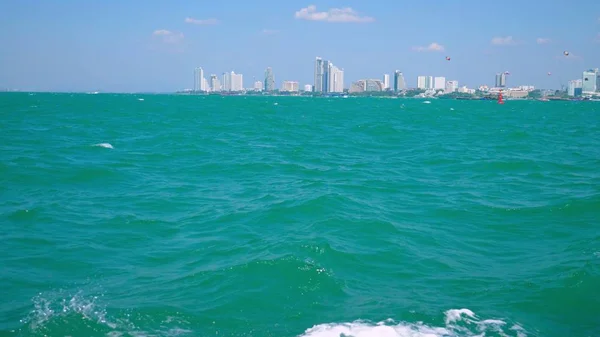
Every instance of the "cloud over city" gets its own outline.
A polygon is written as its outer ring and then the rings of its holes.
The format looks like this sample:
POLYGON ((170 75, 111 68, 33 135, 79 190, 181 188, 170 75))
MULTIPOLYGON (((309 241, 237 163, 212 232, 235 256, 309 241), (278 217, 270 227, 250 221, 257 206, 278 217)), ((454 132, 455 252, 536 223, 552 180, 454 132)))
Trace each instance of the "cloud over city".
POLYGON ((180 32, 175 32, 163 29, 159 29, 161 30, 155 30, 152 35, 157 39, 165 43, 172 44, 176 44, 180 42, 184 39, 184 34, 180 32))
POLYGON ((361 16, 358 12, 353 9, 348 7, 342 8, 332 8, 326 11, 317 11, 317 7, 314 5, 309 5, 309 6, 301 9, 295 12, 295 18, 298 19, 312 21, 318 21, 340 23, 367 23, 375 21, 374 17, 365 16, 361 16))
POLYGON ((492 38, 491 43, 494 45, 504 46, 508 45, 512 45, 516 44, 516 42, 513 38, 512 36, 508 36, 504 37, 496 37, 492 38))
POLYGON ((434 42, 427 46, 416 46, 412 48, 413 51, 422 52, 440 52, 445 50, 445 48, 441 45, 435 42, 434 42))

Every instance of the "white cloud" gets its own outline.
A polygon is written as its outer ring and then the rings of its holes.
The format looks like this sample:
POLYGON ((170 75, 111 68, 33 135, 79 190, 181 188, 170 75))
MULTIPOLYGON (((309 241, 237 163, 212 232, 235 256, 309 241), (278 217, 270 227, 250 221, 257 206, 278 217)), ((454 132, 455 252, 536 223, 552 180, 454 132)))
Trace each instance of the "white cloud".
POLYGON ((190 17, 186 17, 184 21, 186 23, 198 25, 214 25, 219 23, 219 21, 218 20, 214 18, 204 19, 195 19, 190 17))
POLYGON ((274 35, 279 33, 279 31, 277 30, 267 29, 263 29, 262 32, 265 35, 274 35))
POLYGON ((495 45, 512 45, 516 44, 516 42, 513 38, 512 36, 508 36, 504 37, 494 37, 491 41, 492 44, 495 45))
POLYGON ((184 37, 183 33, 179 32, 174 32, 167 30, 162 29, 160 30, 155 30, 152 35, 156 38, 160 39, 161 41, 165 43, 176 44, 180 42, 184 39, 184 37))
POLYGON ((446 50, 445 49, 443 46, 435 42, 434 42, 429 45, 425 47, 423 46, 419 46, 411 48, 415 51, 422 52, 432 51, 437 52, 439 52, 446 50))
POLYGON ((537 38, 536 42, 538 43, 536 44, 547 44, 553 41, 550 40, 552 39, 547 38, 537 38))
POLYGON ((318 12, 315 5, 309 5, 308 7, 300 9, 299 11, 295 12, 295 18, 298 19, 313 21, 320 21, 342 23, 366 23, 375 21, 374 18, 366 16, 361 16, 353 9, 348 7, 344 8, 332 8, 325 12, 318 12))

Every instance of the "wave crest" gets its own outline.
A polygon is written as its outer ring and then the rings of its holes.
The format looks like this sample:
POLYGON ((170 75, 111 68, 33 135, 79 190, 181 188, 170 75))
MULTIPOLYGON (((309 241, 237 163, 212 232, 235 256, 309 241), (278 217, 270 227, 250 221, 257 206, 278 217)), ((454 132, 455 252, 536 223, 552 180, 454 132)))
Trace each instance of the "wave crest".
POLYGON ((496 319, 491 319, 481 320, 470 309, 452 309, 445 312, 445 326, 430 326, 421 322, 414 323, 402 322, 397 322, 391 319, 376 323, 365 321, 355 321, 350 323, 328 324, 317 325, 305 331, 300 337, 436 337, 483 336, 490 337, 494 336, 503 337, 527 337, 526 331, 519 324, 509 325, 504 321, 496 319))

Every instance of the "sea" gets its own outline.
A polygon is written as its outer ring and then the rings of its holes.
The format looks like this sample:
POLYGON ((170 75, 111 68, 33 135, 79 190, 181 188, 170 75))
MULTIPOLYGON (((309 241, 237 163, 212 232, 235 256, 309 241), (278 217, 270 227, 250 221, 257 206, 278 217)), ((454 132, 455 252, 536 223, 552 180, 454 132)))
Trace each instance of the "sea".
POLYGON ((0 101, 0 336, 100 336, 445 337, 461 336, 512 337, 600 337, 600 106, 597 102, 473 101, 431 99, 428 105, 421 99, 216 96, 128 94, 2 93, 0 101))

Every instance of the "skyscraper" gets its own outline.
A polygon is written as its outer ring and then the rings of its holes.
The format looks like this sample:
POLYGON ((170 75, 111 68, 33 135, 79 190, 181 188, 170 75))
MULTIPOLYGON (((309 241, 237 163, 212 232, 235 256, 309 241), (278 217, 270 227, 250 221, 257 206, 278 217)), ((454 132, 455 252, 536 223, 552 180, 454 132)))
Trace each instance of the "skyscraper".
POLYGON ((433 89, 438 90, 444 90, 445 88, 446 82, 446 78, 444 77, 435 77, 433 83, 433 89))
POLYGON ((213 74, 210 77, 210 83, 211 91, 216 92, 221 91, 221 85, 217 75, 213 74))
POLYGON ((498 73, 496 74, 495 83, 495 87, 500 88, 502 88, 506 86, 506 73, 502 72, 504 73, 498 73))
POLYGON ((427 89, 426 82, 426 76, 418 76, 417 84, 417 88, 420 89, 427 89))
POLYGON ((324 66, 323 61, 320 57, 316 57, 315 64, 314 80, 314 84, 313 88, 314 92, 324 92, 323 83, 324 72, 325 70, 324 66))
POLYGON ((235 92, 239 92, 244 90, 243 83, 243 75, 241 74, 236 74, 233 70, 230 74, 230 91, 235 92))
POLYGON ((222 87, 222 91, 227 92, 231 91, 231 78, 230 73, 226 72, 225 71, 222 75, 222 83, 221 81, 222 87))
POLYGON ((405 89, 406 87, 405 81, 403 75, 403 73, 397 70, 394 73, 394 91, 397 92, 398 92, 405 89))
POLYGON ((425 85, 426 89, 433 89, 434 87, 434 77, 432 76, 426 76, 425 81, 425 85))
POLYGON ((256 81, 254 84, 254 90, 257 91, 262 91, 263 89, 263 81, 256 81))
POLYGON ((274 91, 275 89, 275 81, 273 72, 271 67, 267 67, 265 71, 265 76, 264 85, 265 91, 270 92, 274 91))
POLYGON ((582 89, 583 93, 589 94, 594 93, 597 89, 598 91, 597 83, 598 85, 598 76, 600 75, 600 71, 597 69, 590 69, 588 70, 583 72, 582 81, 582 89))
POLYGON ((194 69, 194 91, 206 91, 206 85, 205 87, 206 81, 204 75, 203 69, 200 67, 194 69))
POLYGON ((339 93, 343 92, 344 86, 344 72, 340 69, 333 65, 332 63, 328 62, 329 65, 327 73, 328 84, 327 87, 327 92, 339 93))
POLYGON ((383 76, 383 80, 384 90, 386 90, 390 88, 390 78, 389 74, 384 74, 383 76))
POLYGON ((314 92, 326 93, 333 92, 343 92, 344 88, 344 71, 335 66, 332 62, 317 57, 315 61, 314 86, 313 88, 314 92))

